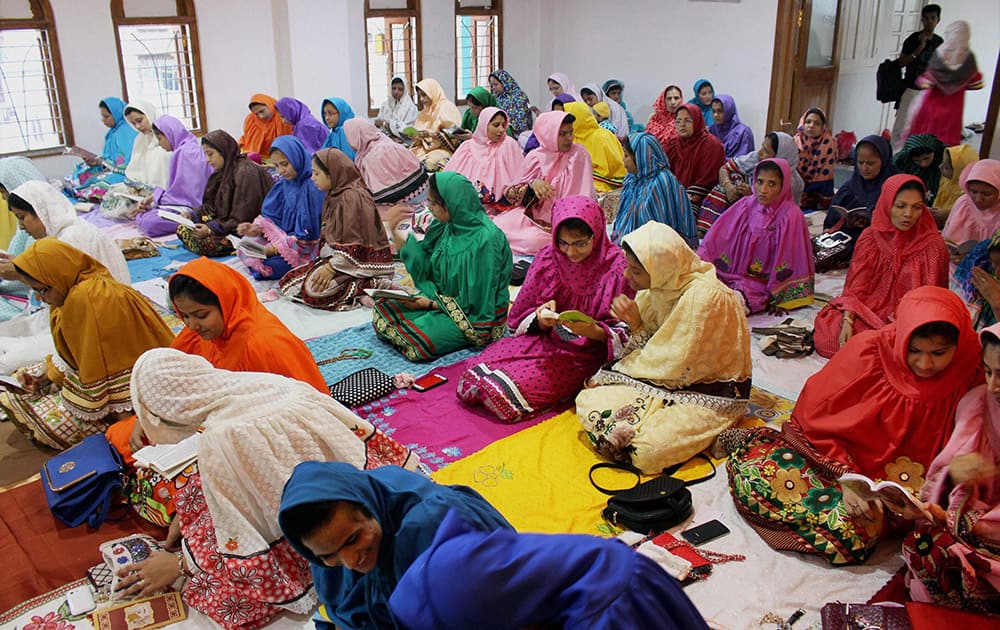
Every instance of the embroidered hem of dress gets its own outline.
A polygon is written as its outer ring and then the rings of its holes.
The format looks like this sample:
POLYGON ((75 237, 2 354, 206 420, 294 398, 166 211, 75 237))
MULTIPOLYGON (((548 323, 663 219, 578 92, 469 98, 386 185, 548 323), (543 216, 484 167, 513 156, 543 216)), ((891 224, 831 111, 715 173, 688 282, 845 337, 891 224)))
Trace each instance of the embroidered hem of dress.
POLYGON ((686 390, 670 390, 650 384, 611 370, 602 369, 592 378, 593 382, 599 385, 625 385, 639 390, 641 393, 668 401, 707 408, 725 416, 741 416, 746 414, 749 408, 749 400, 715 396, 686 390))

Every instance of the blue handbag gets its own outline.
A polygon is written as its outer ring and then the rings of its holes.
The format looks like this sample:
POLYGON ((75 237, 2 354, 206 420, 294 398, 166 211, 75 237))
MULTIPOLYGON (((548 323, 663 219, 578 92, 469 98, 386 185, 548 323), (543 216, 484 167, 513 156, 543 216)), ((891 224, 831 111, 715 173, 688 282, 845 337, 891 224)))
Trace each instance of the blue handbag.
POLYGON ((122 459, 103 434, 96 434, 86 438, 78 444, 48 460, 42 467, 41 474, 44 489, 49 507, 55 517, 70 527, 75 527, 86 521, 90 527, 97 528, 105 521, 112 501, 122 488, 124 467, 122 459))

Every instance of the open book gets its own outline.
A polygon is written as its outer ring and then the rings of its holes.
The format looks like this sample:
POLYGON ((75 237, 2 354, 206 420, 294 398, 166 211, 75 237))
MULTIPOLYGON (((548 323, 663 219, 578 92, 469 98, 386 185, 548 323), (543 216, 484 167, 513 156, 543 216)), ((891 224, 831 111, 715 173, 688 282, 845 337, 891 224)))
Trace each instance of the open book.
POLYGON ((831 206, 831 210, 839 214, 844 226, 854 228, 864 228, 871 224, 872 213, 867 207, 861 206, 849 209, 841 206, 831 206))
POLYGON ((112 190, 108 192, 108 195, 124 198, 133 201, 137 202, 141 202, 146 198, 143 196, 130 193, 112 190))
POLYGON ((86 161, 100 160, 102 157, 94 153, 81 147, 75 145, 70 147, 66 147, 64 153, 78 157, 86 161))
POLYGON ((543 309, 539 314, 543 316, 565 322, 595 323, 596 320, 582 312, 577 310, 570 310, 560 313, 556 313, 548 309, 543 309))
POLYGON ((868 501, 881 500, 891 509, 898 511, 907 506, 911 506, 930 520, 934 520, 922 502, 915 497, 911 490, 895 482, 887 480, 876 482, 864 475, 853 473, 846 473, 838 479, 842 487, 850 489, 861 498, 868 501))
POLYGON ((403 129, 401 133, 411 138, 413 138, 417 136, 419 132, 415 127, 410 126, 403 129))
POLYGON ((227 238, 234 248, 238 251, 249 257, 260 259, 264 259, 268 258, 266 246, 251 238, 242 238, 229 234, 227 238))
POLYGON ((397 299, 410 300, 419 297, 419 294, 415 292, 411 292, 401 289, 377 289, 367 288, 363 291, 373 298, 397 299))
POLYGON ((164 209, 157 209, 157 215, 162 218, 190 228, 195 228, 195 223, 185 215, 180 214, 164 209))
POLYGON ((962 243, 955 243, 950 241, 946 241, 946 245, 949 251, 949 254, 964 257, 968 254, 978 245, 980 241, 974 240, 970 240, 962 243))
POLYGON ((133 454, 138 466, 149 468, 166 477, 173 477, 197 460, 201 434, 196 433, 174 444, 165 444, 145 446, 133 454))

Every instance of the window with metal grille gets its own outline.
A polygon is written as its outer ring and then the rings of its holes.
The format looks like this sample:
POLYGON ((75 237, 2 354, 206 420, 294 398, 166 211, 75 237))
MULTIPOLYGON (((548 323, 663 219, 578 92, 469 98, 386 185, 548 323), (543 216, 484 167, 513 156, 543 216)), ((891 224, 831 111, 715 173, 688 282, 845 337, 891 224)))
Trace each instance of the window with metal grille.
POLYGON ((392 76, 400 76, 404 78, 412 96, 415 82, 420 75, 420 57, 419 0, 366 0, 365 5, 367 72, 368 82, 368 116, 376 116, 382 103, 388 98, 392 76))
POLYGON ((502 67, 502 11, 501 0, 455 0, 456 24, 456 98, 458 104, 465 104, 465 97, 472 88, 478 86, 489 87, 489 76, 493 71, 502 67))
POLYGON ((130 11, 131 0, 112 0, 112 16, 114 21, 122 79, 127 100, 142 99, 156 105, 162 114, 168 114, 177 118, 193 131, 202 132, 206 130, 196 18, 192 0, 160 0, 153 2, 142 2, 134 11, 130 11))
POLYGON ((0 19, 0 155, 15 154, 39 154, 51 153, 72 142, 72 133, 65 96, 66 92, 52 12, 48 0, 27 0, 21 3, 13 2, 4 5, 10 12, 0 19))

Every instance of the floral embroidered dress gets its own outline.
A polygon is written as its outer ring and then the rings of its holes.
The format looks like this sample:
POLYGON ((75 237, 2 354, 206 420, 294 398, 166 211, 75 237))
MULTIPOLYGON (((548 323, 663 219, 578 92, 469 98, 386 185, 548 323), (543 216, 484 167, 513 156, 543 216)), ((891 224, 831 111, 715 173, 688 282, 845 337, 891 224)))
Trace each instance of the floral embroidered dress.
POLYGON ((362 470, 391 464, 415 470, 418 460, 409 451, 337 402, 305 383, 274 374, 226 371, 214 368, 206 359, 170 348, 145 353, 136 361, 130 394, 145 435, 155 444, 174 444, 203 428, 199 445, 198 470, 175 497, 187 567, 195 574, 185 584, 182 592, 185 602, 227 629, 260 627, 284 609, 301 614, 310 612, 317 603, 308 562, 292 549, 281 533, 277 518, 282 489, 297 463, 309 460, 346 462, 362 470))
POLYGON ((82 161, 66 180, 73 194, 81 199, 99 201, 103 198, 109 187, 125 181, 125 172, 130 160, 135 139, 138 133, 129 123, 124 116, 126 104, 121 98, 110 97, 100 101, 100 106, 110 112, 114 124, 105 134, 105 143, 100 155, 100 163, 92 167, 82 161))
POLYGON ((534 412, 577 394, 586 379, 623 347, 628 336, 610 312, 612 299, 619 294, 633 295, 624 277, 625 259, 621 249, 610 242, 606 234, 604 215, 600 205, 589 197, 573 196, 558 200, 553 209, 554 226, 552 244, 542 249, 531 264, 527 276, 508 317, 508 324, 515 333, 491 344, 460 378, 457 395, 466 402, 483 404, 506 423, 524 419, 534 412), (557 311, 578 310, 596 319, 607 335, 607 342, 601 343, 575 335, 558 325, 546 331, 539 330, 534 311, 549 300, 555 301, 557 311), (574 264, 556 244, 559 224, 571 218, 584 220, 593 232, 593 250, 586 259, 574 264))
POLYGON ((780 167, 783 177, 781 193, 772 206, 764 206, 753 196, 744 197, 731 206, 711 227, 698 249, 699 257, 716 265, 719 279, 742 295, 751 313, 763 311, 770 303, 787 310, 812 304, 815 271, 811 240, 803 214, 791 197, 791 167, 781 158, 760 161, 754 172, 754 182, 761 165, 773 162, 780 167))
POLYGON ((636 300, 642 323, 623 347, 615 347, 615 363, 594 375, 576 399, 576 410, 582 424, 598 452, 617 461, 630 462, 646 473, 653 474, 672 464, 683 462, 710 445, 717 435, 744 416, 750 391, 751 364, 749 331, 740 297, 717 279, 714 267, 700 259, 671 227, 650 221, 623 238, 650 276, 650 288, 638 292, 636 300))
POLYGON ((381 299, 376 301, 373 313, 373 325, 378 335, 392 344, 411 361, 423 361, 470 346, 480 347, 502 337, 505 331, 510 298, 509 285, 513 261, 510 247, 504 234, 490 221, 482 207, 476 190, 467 178, 457 173, 444 172, 434 175, 436 183, 451 220, 433 222, 421 242, 411 234, 399 253, 421 295, 433 301, 437 307, 433 310, 413 310, 405 307, 402 301, 381 299))
POLYGON ((887 522, 855 518, 847 511, 838 478, 846 472, 862 473, 872 479, 896 481, 916 493, 924 483, 925 472, 950 435, 959 399, 982 378, 979 363, 979 344, 962 301, 945 288, 923 287, 912 290, 899 303, 896 321, 879 330, 857 334, 815 375, 808 380, 788 421, 779 432, 766 427, 728 431, 719 438, 731 453, 727 464, 730 486, 738 511, 772 548, 824 555, 831 564, 863 563, 872 552, 887 522), (944 370, 929 378, 920 378, 906 365, 911 334, 919 327, 930 322, 948 322, 961 332, 953 359, 944 370))

